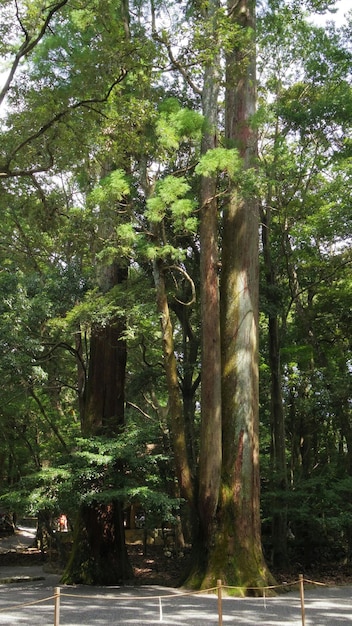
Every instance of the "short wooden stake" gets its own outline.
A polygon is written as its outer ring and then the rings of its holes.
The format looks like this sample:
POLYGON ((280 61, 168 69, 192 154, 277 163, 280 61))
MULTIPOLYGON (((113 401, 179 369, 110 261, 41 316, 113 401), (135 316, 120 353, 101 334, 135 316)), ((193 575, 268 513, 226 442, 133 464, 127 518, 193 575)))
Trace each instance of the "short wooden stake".
POLYGON ((302 574, 299 575, 300 589, 301 611, 302 621, 302 626, 305 626, 305 611, 304 592, 304 578, 302 574))
POLYGON ((60 626, 60 588, 56 587, 54 591, 54 626, 60 626))
POLYGON ((222 582, 219 578, 219 580, 217 580, 217 584, 218 604, 218 625, 221 626, 222 626, 223 623, 222 618, 222 582))

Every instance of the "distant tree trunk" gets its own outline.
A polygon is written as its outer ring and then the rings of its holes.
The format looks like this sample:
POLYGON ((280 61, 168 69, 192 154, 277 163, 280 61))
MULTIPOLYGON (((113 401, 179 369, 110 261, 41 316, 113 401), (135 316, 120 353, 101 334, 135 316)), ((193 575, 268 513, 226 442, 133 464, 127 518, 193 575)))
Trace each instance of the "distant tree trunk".
POLYGON ((271 448, 272 482, 275 494, 272 517, 272 542, 273 548, 272 559, 274 566, 283 566, 287 564, 287 506, 285 502, 285 496, 288 488, 286 454, 285 418, 282 391, 282 384, 280 354, 280 340, 279 323, 277 310, 278 306, 277 297, 277 284, 270 246, 271 220, 270 197, 266 208, 261 210, 263 255, 264 259, 264 271, 267 289, 267 298, 269 303, 268 322, 269 356, 271 383, 270 395, 271 405, 271 448))
MULTIPOLYGON (((126 340, 122 337, 125 330, 125 321, 123 317, 114 317, 103 326, 93 325, 90 338, 88 368, 84 376, 80 376, 78 382, 79 386, 82 434, 86 436, 104 435, 112 438, 116 437, 124 426, 125 388, 125 380, 127 353, 126 340)), ((115 500, 109 503, 97 502, 81 505, 76 523, 73 549, 65 572, 62 579, 66 583, 75 583, 107 585, 122 584, 132 579, 133 573, 128 557, 125 541, 123 506, 122 502, 115 500)), ((114 261, 111 265, 98 266, 97 282, 101 291, 106 292, 127 280, 128 266, 114 261)), ((129 0, 123 0, 120 6, 126 41, 130 39, 129 14, 129 0)), ((102 222, 100 235, 110 237, 111 224, 102 222)), ((102 167, 102 179, 112 171, 110 159, 102 167)), ((81 338, 79 338, 77 355, 81 355, 81 338)), ((116 472, 122 471, 120 467, 116 466, 116 472)))
MULTIPOLYGON (((125 327, 124 319, 119 318, 111 321, 104 327, 94 326, 92 330, 87 380, 85 393, 84 412, 82 416, 82 431, 84 435, 103 434, 110 436, 116 435, 119 429, 124 423, 124 397, 126 360, 127 356, 126 343, 122 338, 125 327)), ((127 279, 127 271, 116 268, 115 285, 127 279)))
MULTIPOLYGON (((71 584, 75 583, 108 585, 121 584, 132 579, 132 569, 129 563, 125 542, 122 502, 114 501, 107 504, 97 501, 87 504, 81 505, 75 527, 73 548, 62 582, 71 584)), ((110 437, 116 437, 124 424, 124 394, 126 359, 126 345, 123 335, 125 326, 123 318, 111 319, 104 327, 93 326, 90 342, 90 352, 87 379, 82 406, 82 433, 86 436, 104 435, 110 437)), ((117 285, 127 280, 127 268, 114 264, 103 271, 104 279, 101 284, 106 291, 117 285)), ((116 472, 120 471, 120 467, 116 467, 116 472)))
MULTIPOLYGON (((296 445, 298 466, 294 469, 307 479, 310 475, 313 467, 318 462, 317 445, 317 432, 316 417, 309 406, 311 399, 312 378, 314 377, 315 367, 314 359, 315 355, 312 347, 316 342, 314 336, 314 329, 311 322, 311 305, 312 297, 307 290, 301 288, 295 262, 295 256, 288 228, 287 226, 284 231, 282 240, 291 295, 291 315, 293 311, 302 334, 306 339, 307 354, 300 366, 301 374, 297 383, 295 382, 295 391, 290 412, 295 421, 294 428, 297 438, 296 445), (298 409, 295 416, 294 409, 298 409)), ((293 372, 293 380, 296 378, 293 372)))
POLYGON ((185 434, 191 474, 195 477, 198 458, 197 444, 195 430, 196 392, 200 383, 200 377, 197 370, 198 366, 199 340, 198 336, 193 330, 190 318, 191 314, 191 307, 175 300, 171 305, 172 309, 176 315, 181 325, 183 334, 182 350, 183 356, 183 369, 182 378, 179 382, 181 388, 183 404, 183 410, 185 426, 185 434))
POLYGON ((167 297, 163 264, 161 260, 155 260, 153 264, 153 272, 156 295, 157 306, 160 318, 162 333, 163 359, 168 395, 168 412, 174 456, 176 472, 180 491, 180 496, 186 500, 192 509, 194 508, 194 488, 188 453, 188 450, 185 433, 185 425, 183 409, 178 378, 176 357, 174 351, 173 329, 167 297))

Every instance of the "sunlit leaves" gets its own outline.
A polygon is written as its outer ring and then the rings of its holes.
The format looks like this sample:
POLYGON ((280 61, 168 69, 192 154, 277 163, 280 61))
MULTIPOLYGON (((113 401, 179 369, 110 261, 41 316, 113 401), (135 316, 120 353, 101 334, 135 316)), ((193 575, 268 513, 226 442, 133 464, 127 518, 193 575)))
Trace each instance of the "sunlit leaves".
POLYGON ((237 150, 233 149, 215 148, 215 149, 207 151, 201 158, 195 169, 196 173, 205 176, 212 176, 216 174, 220 174, 226 172, 230 179, 234 179, 235 175, 240 173, 241 165, 241 160, 237 150))
POLYGON ((120 202, 124 196, 130 195, 130 188, 124 170, 119 169, 112 172, 101 181, 91 193, 89 199, 92 204, 101 205, 109 203, 120 202))
POLYGON ((176 230, 189 230, 194 228, 196 224, 192 217, 192 213, 195 207, 195 201, 191 198, 184 197, 190 189, 190 185, 186 181, 184 177, 167 176, 158 183, 155 195, 147 200, 147 209, 146 216, 153 222, 159 222, 163 220, 168 209, 170 213, 176 230))
POLYGON ((203 118, 197 111, 181 108, 179 102, 174 98, 165 100, 160 108, 160 115, 156 126, 156 130, 159 140, 160 146, 168 150, 176 150, 180 147, 180 143, 185 140, 195 139, 199 141, 202 127, 204 122, 203 118))

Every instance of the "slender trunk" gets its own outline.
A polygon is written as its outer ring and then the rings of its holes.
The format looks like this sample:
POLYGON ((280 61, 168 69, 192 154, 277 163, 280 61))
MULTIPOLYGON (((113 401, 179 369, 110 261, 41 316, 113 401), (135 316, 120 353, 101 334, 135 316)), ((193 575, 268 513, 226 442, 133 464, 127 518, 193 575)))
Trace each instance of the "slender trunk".
POLYGON ((315 423, 316 418, 309 407, 311 392, 312 379, 315 369, 313 349, 310 347, 315 344, 314 332, 310 317, 311 299, 308 292, 301 288, 294 260, 294 253, 288 229, 286 226, 283 236, 283 245, 291 295, 291 305, 301 330, 302 336, 306 338, 306 347, 307 351, 304 361, 300 364, 301 376, 295 390, 295 400, 294 405, 298 408, 295 415, 291 409, 291 414, 297 423, 294 427, 297 434, 298 461, 299 465, 298 469, 304 477, 308 478, 314 465, 318 462, 316 437, 318 429, 315 423))
MULTIPOLYGON (((217 180, 215 174, 213 177, 203 176, 201 182, 200 245, 201 322, 202 344, 201 399, 201 420, 198 505, 202 549, 207 551, 209 542, 212 535, 219 495, 222 453, 221 440, 221 368, 220 323, 218 228, 218 205, 216 196, 217 180)), ((214 50, 212 61, 205 69, 202 99, 205 128, 202 143, 202 153, 215 148, 217 144, 218 104, 220 81, 220 64, 219 51, 214 50)), ((219 9, 218 0, 209 1, 207 18, 215 37, 215 47, 217 38, 217 16, 219 9)))
POLYGON ((191 315, 191 308, 175 300, 172 304, 172 309, 180 323, 182 328, 183 338, 182 346, 183 358, 183 375, 180 383, 182 395, 184 420, 185 424, 185 432, 190 470, 195 477, 198 458, 198 453, 195 430, 196 392, 200 383, 200 378, 199 374, 195 377, 198 367, 199 340, 197 335, 194 333, 190 319, 191 315))
POLYGON ((277 284, 270 246, 271 223, 270 199, 266 208, 261 210, 262 228, 262 240, 267 296, 269 304, 268 323, 269 359, 271 382, 270 396, 271 404, 271 450, 272 478, 274 490, 277 495, 273 508, 272 523, 273 565, 282 566, 287 564, 287 506, 285 500, 285 495, 288 489, 286 453, 285 417, 282 393, 282 387, 280 353, 280 340, 279 323, 277 309, 278 305, 277 298, 277 284))
POLYGON ((50 427, 60 443, 64 451, 67 452, 67 446, 65 441, 59 431, 57 427, 52 421, 48 415, 45 409, 43 404, 32 388, 30 388, 29 393, 33 399, 34 399, 38 406, 41 414, 50 427))
POLYGON ((168 392, 168 409, 175 461, 176 472, 180 490, 181 497, 187 500, 192 509, 194 504, 193 480, 188 457, 183 409, 180 393, 177 370, 177 364, 174 350, 173 329, 167 297, 165 285, 165 278, 162 263, 159 259, 153 262, 153 274, 156 291, 157 307, 159 312, 162 332, 163 358, 165 372, 168 392))

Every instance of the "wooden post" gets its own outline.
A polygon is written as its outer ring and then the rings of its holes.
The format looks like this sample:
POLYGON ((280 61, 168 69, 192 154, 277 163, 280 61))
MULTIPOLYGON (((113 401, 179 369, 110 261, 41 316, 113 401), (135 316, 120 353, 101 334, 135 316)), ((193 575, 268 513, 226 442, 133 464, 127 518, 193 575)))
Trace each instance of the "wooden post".
POLYGON ((304 593, 304 578, 302 574, 299 575, 300 589, 301 611, 302 621, 302 626, 305 626, 305 612, 304 593))
POLYGON ((219 580, 217 580, 217 585, 218 603, 218 625, 221 626, 222 626, 222 582, 219 578, 219 580))
POLYGON ((54 626, 60 626, 60 587, 56 587, 54 591, 54 626))

